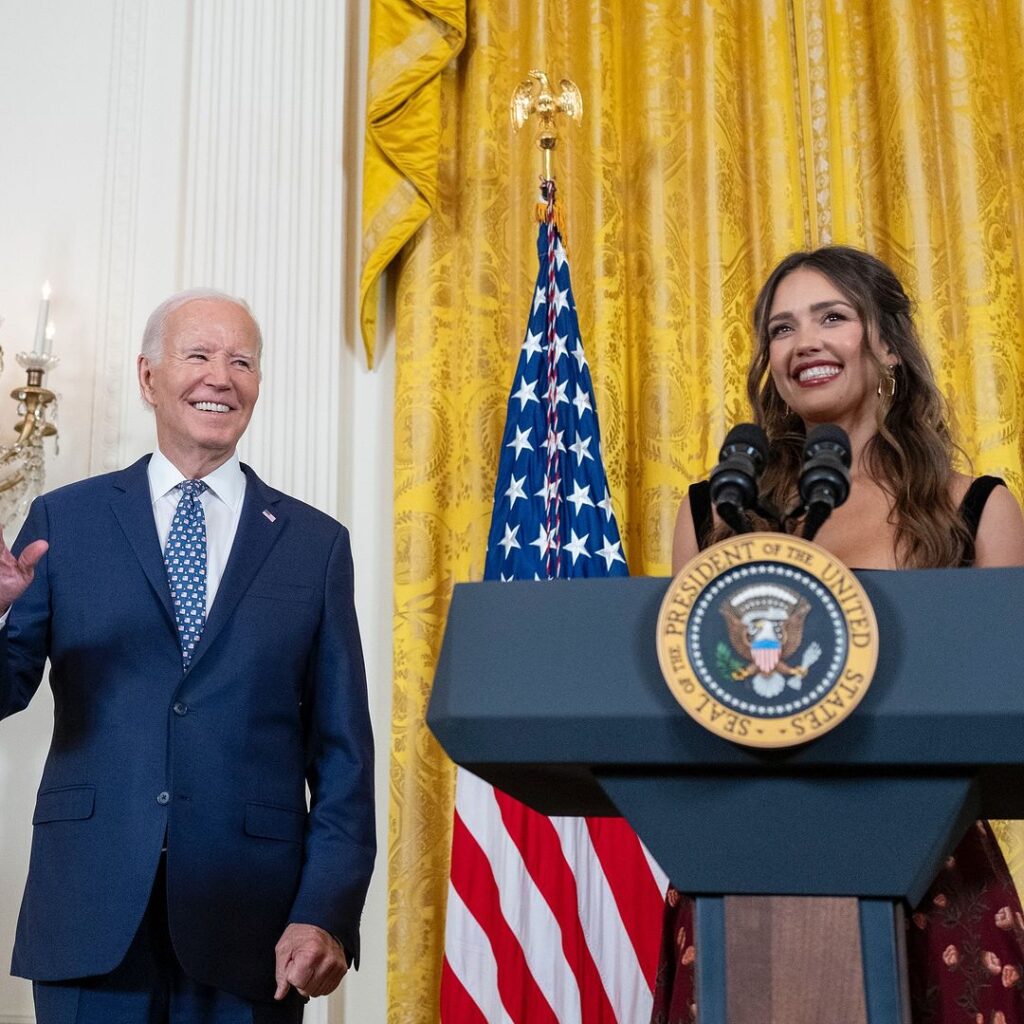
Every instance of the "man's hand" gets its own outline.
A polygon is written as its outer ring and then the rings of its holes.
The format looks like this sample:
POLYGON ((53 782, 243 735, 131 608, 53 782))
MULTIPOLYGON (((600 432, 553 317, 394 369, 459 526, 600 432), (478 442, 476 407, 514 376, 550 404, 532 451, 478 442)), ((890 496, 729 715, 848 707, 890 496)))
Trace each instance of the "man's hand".
POLYGON ((43 540, 34 541, 25 548, 16 560, 4 541, 2 531, 0 529, 0 614, 4 613, 16 599, 22 595, 31 582, 34 575, 35 567, 48 548, 48 543, 43 540))
POLYGON ((304 997, 313 997, 329 994, 338 986, 348 969, 348 963, 343 949, 337 940, 327 932, 314 925, 292 923, 287 926, 275 948, 276 958, 275 972, 277 984, 275 999, 280 1000, 286 996, 292 986, 304 997))

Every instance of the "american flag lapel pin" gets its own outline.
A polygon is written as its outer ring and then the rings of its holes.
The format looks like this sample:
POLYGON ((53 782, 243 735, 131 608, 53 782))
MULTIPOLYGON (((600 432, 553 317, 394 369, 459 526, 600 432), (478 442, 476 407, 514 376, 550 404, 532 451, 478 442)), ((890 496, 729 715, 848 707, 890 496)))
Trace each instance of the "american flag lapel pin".
POLYGON ((263 516, 270 522, 272 523, 276 522, 276 518, 269 510, 265 509, 262 512, 263 516))

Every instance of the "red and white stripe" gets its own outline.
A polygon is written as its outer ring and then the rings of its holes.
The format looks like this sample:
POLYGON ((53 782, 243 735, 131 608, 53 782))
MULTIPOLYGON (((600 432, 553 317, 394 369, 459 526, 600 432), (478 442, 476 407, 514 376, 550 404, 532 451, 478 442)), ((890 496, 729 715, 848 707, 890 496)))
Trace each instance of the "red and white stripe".
POLYGON ((441 995, 441 1024, 634 1024, 649 1019, 658 955, 666 877, 622 819, 545 818, 465 771, 458 773, 441 995))

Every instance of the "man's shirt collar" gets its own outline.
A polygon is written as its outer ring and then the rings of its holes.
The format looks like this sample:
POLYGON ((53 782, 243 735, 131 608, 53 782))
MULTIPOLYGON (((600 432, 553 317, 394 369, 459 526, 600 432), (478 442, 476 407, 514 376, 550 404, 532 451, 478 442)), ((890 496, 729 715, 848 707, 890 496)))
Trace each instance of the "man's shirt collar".
MULTIPOLYGON (((240 466, 239 456, 235 452, 231 457, 215 470, 202 478, 212 493, 231 509, 237 509, 244 495, 246 480, 240 466)), ((184 475, 158 450, 153 452, 148 465, 148 476, 152 501, 155 502, 172 490, 182 481, 184 475)))

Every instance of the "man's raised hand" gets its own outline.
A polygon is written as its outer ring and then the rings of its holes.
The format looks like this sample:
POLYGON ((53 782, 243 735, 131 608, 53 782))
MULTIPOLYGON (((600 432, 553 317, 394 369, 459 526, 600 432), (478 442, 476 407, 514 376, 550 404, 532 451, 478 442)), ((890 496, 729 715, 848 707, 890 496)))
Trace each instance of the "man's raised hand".
POLYGON ((36 565, 48 549, 48 543, 43 540, 37 540, 26 546, 19 557, 15 558, 4 540, 2 530, 0 530, 0 614, 5 613, 16 599, 22 595, 32 581, 36 565))

